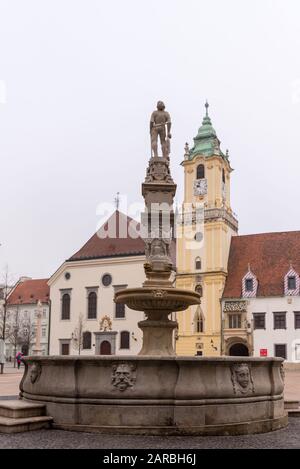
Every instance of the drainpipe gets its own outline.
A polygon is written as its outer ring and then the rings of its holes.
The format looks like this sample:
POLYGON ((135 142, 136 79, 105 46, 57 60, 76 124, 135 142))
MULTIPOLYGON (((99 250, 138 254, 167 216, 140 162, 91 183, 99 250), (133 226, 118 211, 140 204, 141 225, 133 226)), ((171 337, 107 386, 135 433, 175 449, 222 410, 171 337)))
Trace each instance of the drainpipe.
POLYGON ((222 298, 219 299, 220 303, 220 307, 221 321, 220 341, 220 354, 222 357, 224 353, 223 353, 224 331, 224 323, 223 319, 222 302, 222 298))
POLYGON ((51 318, 51 308, 52 302, 51 304, 51 299, 48 300, 49 307, 48 324, 48 340, 47 353, 49 356, 50 348, 50 334, 51 318))

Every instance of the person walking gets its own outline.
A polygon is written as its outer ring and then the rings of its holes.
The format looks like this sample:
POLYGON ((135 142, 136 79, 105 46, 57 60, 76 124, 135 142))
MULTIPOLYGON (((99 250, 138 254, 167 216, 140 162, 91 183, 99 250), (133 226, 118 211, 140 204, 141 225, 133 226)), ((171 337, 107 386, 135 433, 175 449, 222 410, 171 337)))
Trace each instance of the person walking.
POLYGON ((22 363, 23 354, 20 352, 19 351, 16 355, 17 365, 18 369, 20 369, 21 361, 22 363))

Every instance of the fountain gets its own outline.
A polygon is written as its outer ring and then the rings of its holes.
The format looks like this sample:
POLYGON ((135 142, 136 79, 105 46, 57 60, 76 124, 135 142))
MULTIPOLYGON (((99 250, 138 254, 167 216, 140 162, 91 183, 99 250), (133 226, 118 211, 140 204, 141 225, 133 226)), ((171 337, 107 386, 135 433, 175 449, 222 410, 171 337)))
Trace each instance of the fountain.
POLYGON ((284 387, 282 360, 278 358, 223 357, 177 357, 174 350, 173 337, 177 322, 168 318, 172 312, 185 310, 189 305, 199 304, 199 293, 175 288, 170 278, 173 270, 170 252, 174 233, 173 199, 177 189, 170 172, 170 115, 165 111, 163 103, 159 102, 157 111, 152 114, 150 126, 151 134, 152 152, 142 190, 146 208, 142 216, 142 233, 145 243, 146 262, 144 266, 146 279, 141 287, 121 290, 116 292, 114 301, 126 304, 131 310, 144 311, 146 318, 138 324, 143 332, 143 346, 138 356, 72 356, 26 357, 25 362, 25 371, 20 387, 20 397, 26 401, 45 404, 48 415, 53 417, 53 427, 63 429, 94 432, 157 435, 208 435, 241 434, 271 431, 287 426, 287 416, 284 410, 283 391, 284 387), (158 136, 162 147, 162 156, 158 156, 157 145, 158 136))

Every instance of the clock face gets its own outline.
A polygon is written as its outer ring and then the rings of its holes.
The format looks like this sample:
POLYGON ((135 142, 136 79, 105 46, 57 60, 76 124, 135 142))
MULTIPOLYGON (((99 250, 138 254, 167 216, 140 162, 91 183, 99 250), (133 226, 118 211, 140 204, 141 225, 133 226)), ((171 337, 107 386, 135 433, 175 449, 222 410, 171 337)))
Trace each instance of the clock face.
POLYGON ((194 195, 198 195, 202 196, 207 194, 207 180, 203 178, 204 179, 198 179, 194 181, 194 195))

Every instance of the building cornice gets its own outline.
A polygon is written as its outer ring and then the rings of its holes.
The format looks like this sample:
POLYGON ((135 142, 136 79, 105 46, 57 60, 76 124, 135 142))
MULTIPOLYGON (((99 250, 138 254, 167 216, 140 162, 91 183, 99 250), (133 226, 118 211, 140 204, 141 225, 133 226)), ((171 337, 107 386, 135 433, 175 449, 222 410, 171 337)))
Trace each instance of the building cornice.
POLYGON ((191 166, 195 165, 195 163, 202 161, 215 161, 218 163, 224 164, 227 168, 230 173, 234 170, 231 166, 229 161, 220 155, 205 156, 205 155, 198 154, 191 159, 188 159, 184 160, 180 163, 183 167, 187 166, 191 166))
POLYGON ((128 256, 105 257, 89 259, 75 260, 69 260, 65 261, 53 275, 49 278, 48 285, 50 286, 54 283, 61 274, 61 273, 67 269, 71 269, 79 267, 83 268, 86 267, 101 266, 114 265, 138 263, 144 263, 146 259, 144 255, 126 255, 128 256))

